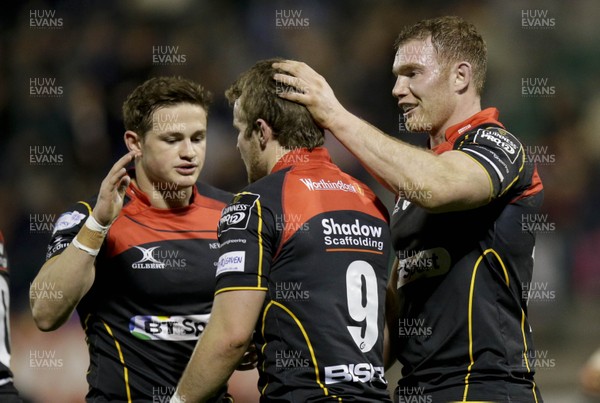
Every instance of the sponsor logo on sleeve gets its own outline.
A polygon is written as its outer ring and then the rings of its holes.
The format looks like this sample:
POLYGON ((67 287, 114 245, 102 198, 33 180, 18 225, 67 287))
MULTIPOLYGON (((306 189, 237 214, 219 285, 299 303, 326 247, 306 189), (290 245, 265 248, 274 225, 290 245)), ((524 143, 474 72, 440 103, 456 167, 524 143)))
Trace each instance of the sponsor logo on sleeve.
POLYGON ((485 129, 478 129, 474 138, 474 143, 481 144, 491 143, 497 146, 506 156, 511 163, 514 163, 521 152, 522 147, 520 142, 509 132, 501 128, 490 127, 485 129))
POLYGON ((47 250, 46 259, 49 259, 51 257, 57 252, 61 250, 67 248, 70 243, 70 241, 66 240, 63 236, 58 236, 49 244, 47 250))
POLYGON ((53 234, 54 234, 58 231, 60 231, 75 227, 77 225, 87 216, 77 211, 73 211, 71 212, 63 213, 58 219, 54 227, 53 234))
POLYGON ((445 274, 450 268, 451 260, 449 252, 445 249, 440 247, 417 251, 398 251, 397 256, 399 261, 397 289, 411 282, 419 279, 433 277, 445 274))
POLYGON ((135 337, 141 340, 185 341, 190 340, 197 340, 205 328, 210 318, 210 314, 202 314, 198 315, 172 316, 138 315, 130 318, 129 327, 130 333, 135 337))
POLYGON ((245 268, 245 251, 231 251, 233 252, 228 252, 221 255, 218 261, 216 276, 226 272, 244 272, 245 268))
POLYGON ((246 230, 254 207, 257 201, 260 197, 260 195, 251 193, 242 193, 235 196, 231 204, 226 207, 222 212, 219 222, 219 227, 220 233, 224 233, 230 230, 246 230))

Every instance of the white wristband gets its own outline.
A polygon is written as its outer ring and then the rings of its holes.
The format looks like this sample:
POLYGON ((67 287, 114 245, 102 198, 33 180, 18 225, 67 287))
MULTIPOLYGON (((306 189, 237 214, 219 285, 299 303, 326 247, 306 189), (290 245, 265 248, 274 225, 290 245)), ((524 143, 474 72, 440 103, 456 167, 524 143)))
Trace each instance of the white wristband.
POLYGON ((89 228, 91 230, 96 232, 100 232, 105 235, 110 227, 111 224, 104 226, 97 222, 98 221, 94 218, 93 214, 90 214, 87 219, 85 223, 85 226, 89 228))
POLYGON ((172 396, 170 400, 170 403, 185 403, 185 399, 182 399, 177 390, 176 390, 174 394, 172 396))
POLYGON ((72 242, 73 246, 88 253, 90 255, 94 257, 96 257, 101 249, 93 249, 82 244, 77 240, 77 237, 75 237, 72 242))

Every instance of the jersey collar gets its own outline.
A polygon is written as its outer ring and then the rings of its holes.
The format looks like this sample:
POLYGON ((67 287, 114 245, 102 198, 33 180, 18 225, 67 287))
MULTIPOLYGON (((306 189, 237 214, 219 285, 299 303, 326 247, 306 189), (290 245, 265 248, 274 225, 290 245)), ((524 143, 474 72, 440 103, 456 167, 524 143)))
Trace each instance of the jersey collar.
POLYGON ((473 115, 467 119, 448 128, 445 133, 445 139, 446 141, 432 148, 432 149, 437 155, 452 149, 456 140, 467 131, 485 123, 492 123, 504 127, 497 119, 499 115, 498 108, 491 107, 483 110, 473 115))
POLYGON ((311 151, 306 148, 295 149, 287 153, 278 160, 272 169, 271 173, 281 170, 285 168, 298 165, 326 163, 332 163, 331 158, 326 148, 322 147, 316 147, 311 151))

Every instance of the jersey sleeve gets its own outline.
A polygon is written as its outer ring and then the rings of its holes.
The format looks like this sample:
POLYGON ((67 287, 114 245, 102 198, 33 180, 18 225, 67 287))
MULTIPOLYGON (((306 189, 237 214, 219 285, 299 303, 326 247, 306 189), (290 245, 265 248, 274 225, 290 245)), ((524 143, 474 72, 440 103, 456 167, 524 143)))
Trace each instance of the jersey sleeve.
POLYGON ((59 216, 54 226, 54 229, 47 249, 46 260, 58 255, 68 246, 79 232, 91 212, 90 204, 86 202, 78 202, 59 216))
POLYGON ((455 149, 464 152, 471 157, 485 169, 490 179, 492 190, 492 197, 495 198, 506 192, 517 181, 525 163, 524 150, 520 141, 513 135, 509 132, 499 127, 488 127, 486 128, 478 128, 476 131, 468 133, 456 142, 455 149))
POLYGON ((223 211, 219 222, 218 233, 220 248, 220 253, 216 273, 216 293, 233 290, 267 290, 267 280, 269 273, 271 259, 275 251, 271 244, 272 232, 274 228, 272 214, 263 204, 259 194, 248 192, 243 192, 234 196, 231 202, 223 211))

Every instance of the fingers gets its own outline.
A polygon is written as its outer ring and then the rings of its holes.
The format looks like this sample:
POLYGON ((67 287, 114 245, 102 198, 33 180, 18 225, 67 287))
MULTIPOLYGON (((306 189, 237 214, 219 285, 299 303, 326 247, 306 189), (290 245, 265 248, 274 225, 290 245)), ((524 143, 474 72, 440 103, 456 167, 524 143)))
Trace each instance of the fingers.
MULTIPOLYGON (((118 188, 121 189, 123 180, 126 176, 128 178, 126 166, 132 161, 139 155, 139 151, 130 151, 118 160, 113 166, 109 172, 106 178, 110 192, 118 188)), ((129 183, 127 181, 127 186, 129 183)))
POLYGON ((127 175, 121 179, 119 186, 117 190, 120 195, 122 196, 125 194, 126 190, 129 185, 131 181, 131 178, 127 175))
POLYGON ((283 90, 277 90, 277 95, 284 99, 305 104, 308 100, 308 96, 310 92, 306 81, 300 78, 285 74, 280 73, 276 73, 273 77, 275 81, 284 85, 284 86, 293 88, 293 90, 286 88, 283 90))
POLYGON ((125 192, 131 181, 126 168, 128 164, 140 155, 139 151, 130 151, 118 160, 113 166, 101 184, 96 204, 93 210, 93 213, 96 220, 103 225, 105 225, 113 221, 121 209, 125 192))
POLYGON ((303 68, 310 69, 309 66, 302 62, 291 60, 284 60, 286 61, 272 63, 272 67, 275 69, 278 69, 290 74, 296 76, 300 73, 303 68))

